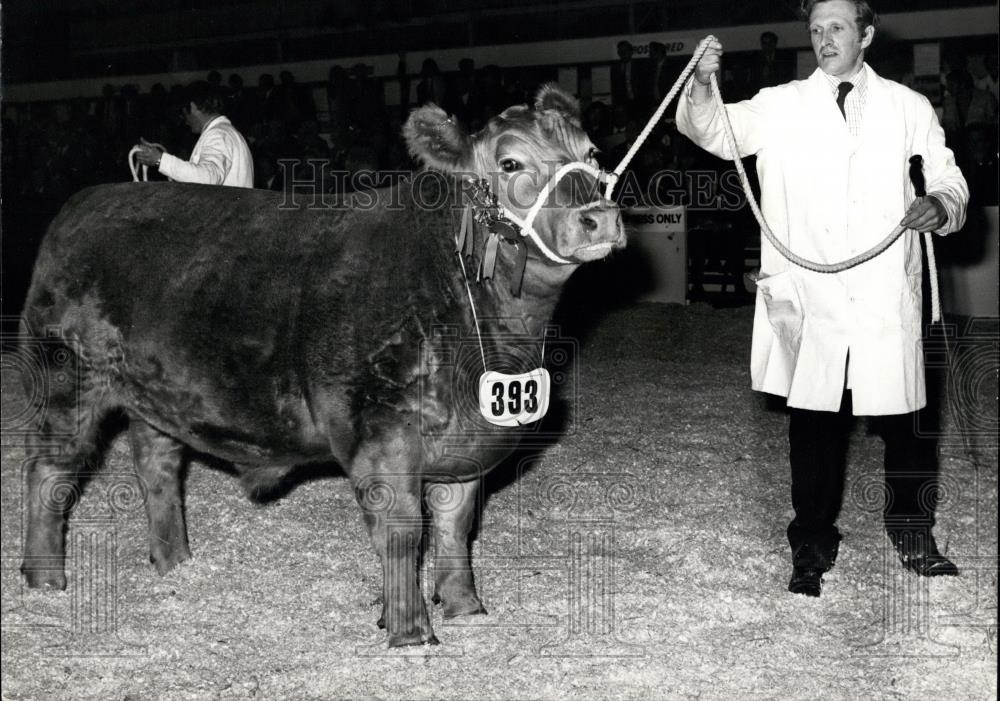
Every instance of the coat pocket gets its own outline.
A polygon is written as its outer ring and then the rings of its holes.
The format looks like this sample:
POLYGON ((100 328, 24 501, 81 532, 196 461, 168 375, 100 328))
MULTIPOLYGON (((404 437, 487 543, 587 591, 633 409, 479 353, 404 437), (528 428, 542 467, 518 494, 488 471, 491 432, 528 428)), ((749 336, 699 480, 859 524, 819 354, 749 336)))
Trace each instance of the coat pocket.
POLYGON ((756 283, 763 296, 769 322, 780 342, 794 353, 798 351, 801 341, 804 316, 801 296, 792 269, 780 273, 759 278, 756 283))

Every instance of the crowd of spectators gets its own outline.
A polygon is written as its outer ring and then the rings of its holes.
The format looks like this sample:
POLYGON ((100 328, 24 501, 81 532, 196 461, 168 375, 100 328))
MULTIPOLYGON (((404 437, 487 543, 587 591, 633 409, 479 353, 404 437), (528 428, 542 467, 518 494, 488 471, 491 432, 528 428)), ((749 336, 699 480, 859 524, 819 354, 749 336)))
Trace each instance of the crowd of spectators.
MULTIPOLYGON (((323 160, 328 173, 406 169, 412 166, 400 137, 401 125, 412 106, 433 100, 474 131, 508 106, 528 102, 540 80, 554 77, 554 71, 477 66, 471 58, 462 59, 455 72, 444 73, 433 59, 425 59, 417 72, 401 53, 397 73, 388 79, 399 83, 400 104, 387 107, 383 79, 374 78, 370 65, 332 66, 324 84, 302 84, 289 70, 263 75, 250 87, 239 74, 208 73, 207 80, 224 95, 224 113, 247 139, 254 157, 255 187, 278 190, 285 186, 280 160, 323 160)), ((37 239, 47 220, 70 195, 88 185, 129 179, 125 156, 140 137, 164 145, 173 154, 186 159, 197 138, 183 122, 184 86, 156 84, 144 93, 133 85, 105 86, 100 97, 5 106, 2 137, 5 248, 19 244, 18 231, 29 231, 37 239)), ((694 246, 710 243, 712 234, 725 237, 725 249, 740 251, 757 230, 745 207, 717 206, 726 195, 721 186, 727 165, 692 147, 672 126, 671 109, 631 163, 632 188, 620 190, 629 205, 650 201, 694 206, 687 225, 710 233, 694 246), (681 174, 680 178, 652 178, 663 170, 681 174)), ((642 58, 628 41, 618 43, 618 60, 610 65, 610 99, 585 102, 581 123, 599 149, 603 167, 614 167, 631 145, 684 66, 688 56, 670 56, 663 44, 652 42, 642 58)), ((995 54, 973 60, 947 64, 940 108, 947 137, 970 184, 973 204, 997 204, 997 60, 995 54)), ((777 35, 767 31, 760 36, 760 51, 727 57, 720 79, 726 100, 749 98, 762 88, 796 78, 796 52, 780 48, 777 35)), ((343 179, 323 177, 320 185, 327 190, 350 187, 343 179)), ((296 182, 319 174, 310 167, 295 171, 296 182)))
MULTIPOLYGON (((337 171, 400 169, 410 165, 398 133, 410 107, 433 100, 473 131, 508 106, 528 101, 536 85, 529 71, 503 69, 493 64, 478 68, 470 57, 459 61, 458 70, 445 75, 429 57, 412 76, 401 53, 397 75, 401 103, 387 108, 383 81, 373 77, 370 65, 332 66, 324 84, 301 84, 290 71, 261 75, 254 86, 246 86, 240 74, 232 73, 224 84, 220 72, 211 70, 206 79, 225 96, 225 114, 246 138, 254 155, 258 187, 281 188, 280 159, 320 159, 337 171)), ((7 197, 27 196, 60 199, 89 184, 120 180, 128 176, 124 157, 141 136, 184 158, 196 141, 181 119, 184 86, 156 84, 145 94, 133 85, 105 86, 100 98, 18 105, 3 117, 4 190, 7 197)), ((619 59, 610 65, 610 101, 592 101, 584 107, 583 125, 599 148, 605 165, 614 165, 630 146, 685 64, 687 56, 669 56, 663 43, 650 42, 647 57, 636 58, 634 46, 624 40, 617 45, 619 59)), ((964 66, 948 67, 942 101, 942 123, 960 162, 971 174, 988 173, 996 158, 997 94, 996 55, 975 62, 975 75, 964 66)), ((767 31, 760 36, 760 51, 728 58, 721 77, 726 100, 748 98, 762 88, 794 79, 796 52, 779 49, 777 35, 767 31)), ((643 183, 657 170, 716 166, 691 151, 671 127, 669 119, 657 129, 633 164, 643 183)), ((977 190, 995 191, 988 182, 977 190)))
MULTIPOLYGON (((504 71, 494 64, 477 70, 472 59, 462 59, 457 72, 445 76, 432 58, 424 61, 417 75, 410 77, 401 55, 398 79, 402 104, 386 107, 383 81, 373 78, 371 66, 358 64, 349 69, 333 65, 324 84, 301 84, 290 71, 261 75, 253 87, 246 86, 240 74, 230 74, 224 85, 219 71, 210 71, 206 78, 224 97, 224 113, 245 137, 254 155, 257 187, 281 189, 279 160, 327 160, 330 171, 397 170, 411 166, 400 137, 401 125, 411 107, 433 100, 474 130, 508 106, 526 102, 534 87, 524 71, 504 71)), ((100 98, 19 105, 5 111, 3 130, 4 185, 7 196, 62 200, 86 185, 127 179, 126 153, 141 138, 165 145, 171 153, 186 158, 196 139, 180 116, 185 103, 184 86, 156 84, 143 94, 135 85, 105 86, 100 98)), ((296 180, 306 177, 305 170, 295 173, 296 180)))

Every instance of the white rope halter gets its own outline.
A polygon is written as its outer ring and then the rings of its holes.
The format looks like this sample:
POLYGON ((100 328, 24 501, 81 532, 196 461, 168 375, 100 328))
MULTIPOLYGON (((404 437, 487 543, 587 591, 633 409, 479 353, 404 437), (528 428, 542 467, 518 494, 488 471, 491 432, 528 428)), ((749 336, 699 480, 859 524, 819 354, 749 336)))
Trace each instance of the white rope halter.
POLYGON ((599 182, 605 182, 608 186, 607 194, 610 194, 618 177, 581 161, 574 161, 561 166, 546 183, 540 191, 531 207, 523 218, 517 215, 501 204, 497 204, 501 214, 515 224, 520 230, 521 237, 530 237, 532 241, 545 257, 556 263, 567 264, 572 262, 559 256, 548 247, 534 229, 533 224, 535 219, 562 178, 571 172, 577 170, 581 170, 591 175, 599 182))

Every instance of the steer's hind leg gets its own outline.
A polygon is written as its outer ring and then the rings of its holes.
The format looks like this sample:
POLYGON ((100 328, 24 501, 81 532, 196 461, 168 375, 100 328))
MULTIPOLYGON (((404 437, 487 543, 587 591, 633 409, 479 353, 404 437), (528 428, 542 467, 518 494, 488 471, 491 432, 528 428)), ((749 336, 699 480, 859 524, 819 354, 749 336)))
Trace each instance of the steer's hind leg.
POLYGON ((48 587, 65 590, 65 531, 67 514, 79 497, 80 489, 78 474, 82 466, 99 460, 98 435, 105 410, 102 391, 88 387, 86 382, 81 382, 77 367, 78 360, 68 347, 57 344, 29 344, 20 349, 40 371, 38 375, 25 376, 26 390, 34 401, 42 402, 26 444, 28 457, 24 471, 25 529, 24 555, 21 569, 29 588, 48 587), (32 381, 40 381, 40 386, 35 386, 32 381))
POLYGON ((442 603, 445 618, 474 614, 485 614, 486 610, 477 595, 470 560, 469 537, 476 511, 476 498, 480 480, 463 482, 443 482, 427 484, 425 490, 426 502, 433 515, 435 554, 435 584, 434 603, 442 603))
POLYGON ((383 612, 380 622, 387 630, 389 647, 438 643, 434 635, 419 586, 417 566, 423 528, 419 466, 421 452, 419 435, 382 436, 361 445, 350 470, 352 482, 375 548, 381 560, 383 576, 383 612))
POLYGON ((190 558, 190 553, 183 510, 181 472, 183 468, 185 445, 156 429, 140 419, 134 417, 130 422, 129 431, 136 471, 144 487, 149 532, 150 560, 162 576, 176 565, 190 558))

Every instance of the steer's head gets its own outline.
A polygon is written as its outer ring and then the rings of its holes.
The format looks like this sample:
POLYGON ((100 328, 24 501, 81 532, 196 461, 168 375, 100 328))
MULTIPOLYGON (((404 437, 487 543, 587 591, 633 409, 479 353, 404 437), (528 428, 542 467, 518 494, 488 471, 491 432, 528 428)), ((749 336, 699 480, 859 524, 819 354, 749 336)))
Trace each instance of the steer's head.
POLYGON ((590 168, 571 169, 552 186, 550 182, 563 165, 582 162, 596 169, 595 147, 580 126, 579 106, 575 99, 554 85, 545 85, 538 91, 533 107, 515 105, 494 118, 478 133, 470 136, 438 106, 430 104, 413 110, 403 130, 410 153, 429 167, 469 179, 485 179, 503 207, 521 219, 528 218, 531 227, 549 250, 567 262, 575 263, 603 258, 613 249, 624 245, 625 239, 619 209, 615 203, 603 197, 598 181, 590 168), (532 210, 540 195, 545 199, 532 218, 532 210))

